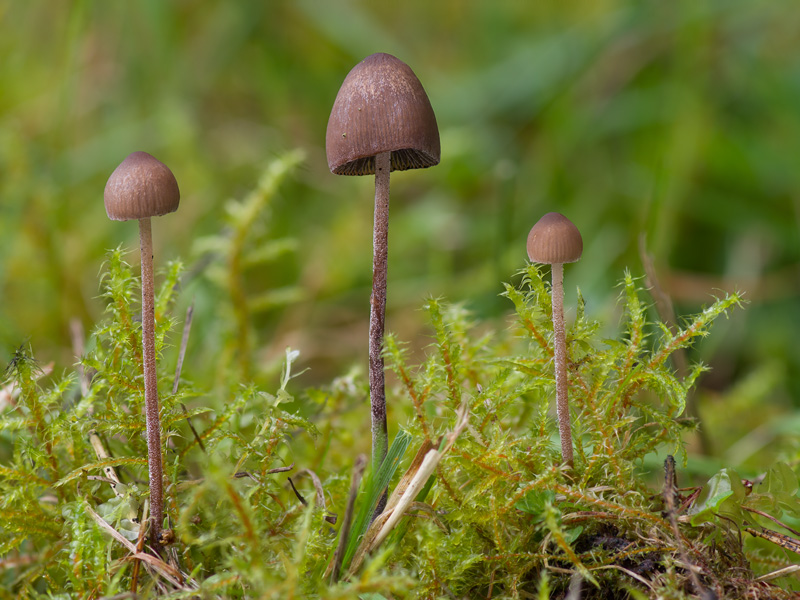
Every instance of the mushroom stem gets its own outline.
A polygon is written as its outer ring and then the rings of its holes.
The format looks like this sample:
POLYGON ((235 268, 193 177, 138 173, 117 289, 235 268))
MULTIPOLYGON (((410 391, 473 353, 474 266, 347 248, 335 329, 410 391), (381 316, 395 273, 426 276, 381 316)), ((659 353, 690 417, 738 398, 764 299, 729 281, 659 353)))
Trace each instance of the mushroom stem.
POLYGON ((384 332, 387 281, 389 192, 390 178, 390 152, 383 152, 375 156, 375 203, 373 245, 373 284, 372 288, 369 337, 369 370, 372 440, 372 454, 373 468, 377 469, 383 461, 388 451, 388 438, 384 376, 384 361, 382 353, 384 332))
POLYGON ((162 463, 161 450, 159 406, 157 384, 155 346, 154 278, 153 273, 153 252, 151 228, 151 218, 139 218, 141 258, 142 288, 142 342, 143 348, 146 436, 147 440, 151 514, 151 543, 156 551, 160 546, 160 539, 163 517, 162 463))
POLYGON ((554 352, 557 414, 563 462, 571 468, 573 464, 573 452, 569 409, 568 402, 568 387, 566 363, 567 358, 565 329, 563 309, 563 263, 553 263, 551 272, 552 282, 552 313, 554 333, 554 352))

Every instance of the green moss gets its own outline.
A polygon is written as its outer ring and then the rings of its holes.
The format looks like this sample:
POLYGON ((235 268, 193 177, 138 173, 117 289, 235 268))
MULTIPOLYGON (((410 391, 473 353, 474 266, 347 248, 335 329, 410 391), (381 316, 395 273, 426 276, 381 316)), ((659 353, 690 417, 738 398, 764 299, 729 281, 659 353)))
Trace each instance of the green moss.
MULTIPOLYGON (((357 516, 339 582, 331 583, 328 572, 339 535, 354 459, 369 436, 358 432, 367 420, 365 383, 358 374, 348 374, 323 389, 303 389, 297 351, 286 349, 283 372, 270 390, 243 378, 244 363, 222 353, 229 372, 222 392, 194 388, 192 373, 183 374, 173 394, 174 366, 160 362, 167 527, 174 537, 161 561, 142 562, 131 556, 142 537, 148 489, 137 306, 139 284, 120 249, 110 251, 101 284, 108 312, 92 333, 86 351, 74 372, 48 378, 28 347, 18 349, 3 376, 7 399, 0 421, 0 439, 9 451, 0 466, 0 597, 111 596, 135 589, 143 596, 254 598, 489 598, 558 597, 580 580, 586 598, 698 597, 700 592, 683 567, 686 555, 699 570, 699 585, 732 598, 766 587, 754 578, 787 562, 780 545, 762 531, 776 524, 750 509, 793 523, 800 518, 796 471, 781 462, 749 494, 731 469, 716 475, 696 499, 679 495, 675 526, 662 499, 663 480, 653 480, 642 467, 665 453, 683 455, 685 434, 696 425, 684 415, 687 394, 705 367, 696 363, 680 378, 671 364, 671 356, 708 334, 713 321, 741 303, 739 295, 725 296, 673 329, 649 320, 646 302, 635 278, 626 272, 621 282, 622 330, 614 339, 602 339, 600 325, 587 316, 580 294, 576 319, 568 329, 570 399, 575 445, 575 469, 561 468, 557 428, 552 415, 554 391, 549 290, 536 266, 524 269, 519 287, 506 285, 504 293, 515 313, 508 324, 485 323, 460 305, 433 298, 424 305, 433 338, 421 352, 389 334, 386 345, 387 364, 397 377, 388 397, 395 413, 409 415, 399 434, 392 469, 366 476, 356 501, 357 516), (423 446, 441 454, 437 466, 389 537, 354 568, 353 560, 370 542, 369 517, 384 481, 408 483, 422 466, 411 457, 423 446), (757 540, 743 548, 740 535, 757 540)), ((177 262, 166 268, 156 302, 157 350, 163 356, 179 329, 172 313, 183 271, 177 262)), ((232 331, 242 331, 234 311, 230 313, 232 331)), ((246 342, 239 341, 235 355, 245 357, 246 342)))

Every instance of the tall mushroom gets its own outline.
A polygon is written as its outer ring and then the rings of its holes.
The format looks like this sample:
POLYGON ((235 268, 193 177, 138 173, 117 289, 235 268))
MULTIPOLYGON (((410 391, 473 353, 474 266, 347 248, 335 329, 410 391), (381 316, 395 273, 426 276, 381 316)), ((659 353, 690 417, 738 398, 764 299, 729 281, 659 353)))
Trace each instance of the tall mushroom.
POLYGON ((345 78, 333 105, 326 132, 326 150, 330 171, 340 175, 375 175, 375 204, 373 242, 373 276, 369 336, 369 368, 373 464, 376 469, 386 456, 388 446, 382 349, 384 332, 388 249, 388 218, 390 171, 430 167, 440 162, 440 140, 435 116, 429 100, 419 80, 408 65, 389 54, 378 53, 369 56, 354 67, 345 78))
POLYGON ((568 387, 566 363, 566 341, 563 308, 563 264, 579 260, 582 254, 583 245, 581 234, 575 225, 561 213, 551 212, 543 216, 530 230, 527 240, 527 253, 532 262, 551 264, 552 290, 552 315, 554 334, 554 354, 557 414, 563 462, 572 468, 573 464, 573 452, 568 399, 568 387))
POLYGON ((162 464, 154 330, 155 324, 154 303, 153 254, 150 218, 173 212, 178 208, 180 196, 177 181, 168 167, 146 152, 133 152, 114 171, 109 178, 104 191, 104 202, 108 217, 113 220, 128 220, 135 219, 139 220, 142 281, 142 334, 146 432, 148 456, 151 516, 151 540, 154 547, 159 549, 163 515, 162 464))

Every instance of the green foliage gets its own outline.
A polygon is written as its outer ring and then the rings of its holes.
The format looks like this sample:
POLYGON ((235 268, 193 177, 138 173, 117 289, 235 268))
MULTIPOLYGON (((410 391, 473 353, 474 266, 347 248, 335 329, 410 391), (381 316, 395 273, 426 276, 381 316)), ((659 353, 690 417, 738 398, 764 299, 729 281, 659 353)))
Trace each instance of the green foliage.
POLYGON ((346 571, 350 565, 357 548, 371 521, 379 500, 388 486, 395 472, 409 445, 411 438, 405 431, 401 430, 392 442, 385 458, 378 469, 371 469, 364 481, 363 492, 360 499, 358 512, 350 530, 342 564, 342 570, 346 571))
MULTIPOLYGON (((797 471, 799 371, 796 200, 798 186, 798 12, 778 3, 723 0, 653 4, 617 0, 601 3, 462 3, 454 21, 452 2, 330 3, 302 0, 288 3, 169 3, 7 2, 0 10, 0 141, 0 345, 13 351, 0 388, 0 596, 112 597, 130 590, 135 560, 91 515, 98 514, 129 542, 138 528, 128 514, 145 510, 146 496, 136 278, 110 255, 101 298, 90 292, 102 251, 134 236, 135 228, 107 221, 98 194, 111 170, 133 147, 152 151, 175 170, 184 196, 180 213, 154 224, 164 255, 191 257, 181 282, 184 304, 196 302, 194 338, 177 394, 162 395, 170 526, 178 533, 174 548, 199 590, 181 590, 158 571, 140 572, 142 596, 162 585, 175 597, 305 596, 384 598, 424 594, 456 597, 455 586, 479 597, 563 596, 573 554, 596 579, 607 578, 618 595, 684 597, 694 594, 674 558, 679 539, 659 520, 652 469, 668 451, 689 454, 682 478, 715 476, 699 502, 696 527, 686 523, 692 495, 681 496, 680 526, 691 556, 747 580, 798 560, 726 519, 726 512, 754 532, 779 526, 749 509, 761 510, 796 530, 791 476, 777 472, 741 495, 739 473, 757 482, 768 464, 797 471), (353 580, 331 588, 317 582, 334 542, 322 508, 304 508, 273 469, 295 463, 320 475, 328 510, 342 513, 353 456, 363 450, 365 382, 361 376, 363 315, 352 307, 366 303, 369 268, 369 181, 331 176, 324 165, 322 132, 336 88, 356 61, 377 50, 391 51, 413 67, 427 88, 441 126, 444 162, 435 169, 402 174, 393 181, 392 276, 399 284, 387 324, 399 330, 389 349, 400 384, 389 406, 417 445, 448 430, 461 399, 470 400, 471 420, 403 529, 353 580), (572 474, 554 468, 558 439, 552 422, 548 294, 539 276, 506 291, 521 316, 510 331, 494 322, 509 306, 494 290, 522 260, 521 239, 540 214, 539 198, 556 198, 558 210, 577 216, 593 257, 572 267, 595 316, 612 313, 615 274, 640 260, 634 240, 644 230, 660 276, 681 314, 696 312, 711 288, 745 287, 752 306, 688 356, 715 366, 694 396, 711 446, 695 453, 684 392, 702 367, 676 377, 657 356, 692 325, 668 330, 649 322, 646 303, 623 282, 624 331, 586 319, 580 300, 569 349, 578 386, 570 391, 578 462, 572 474), (432 291, 470 300, 480 319, 440 300, 428 307, 433 341, 427 357, 399 340, 418 339, 417 299, 432 291), (651 571, 653 591, 615 567, 631 564, 652 530, 661 571, 651 571), (277 381, 284 340, 301 349, 314 370, 302 380, 277 381), (91 335, 81 369, 74 370, 69 322, 95 323, 104 306, 107 315, 91 335), (261 173, 263 157, 300 145, 312 160, 298 170, 292 152, 261 173), (604 548, 600 536, 635 543, 629 551, 604 548), (208 450, 205 455, 185 423, 191 418, 208 450), (702 544, 712 536, 720 555, 708 557, 702 544), (249 533, 263 538, 258 557, 249 533), (262 177, 258 192, 244 187, 262 177)), ((160 389, 172 390, 175 287, 163 286, 159 303, 160 389)), ((298 490, 314 504, 310 476, 296 476, 298 490)), ((780 594, 766 580, 752 597, 780 594)), ((727 596, 749 597, 741 587, 727 596)))
MULTIPOLYGON (((385 354, 398 379, 391 405, 408 405, 410 419, 392 443, 389 460, 362 482, 339 583, 327 577, 339 534, 331 525, 346 503, 351 457, 344 432, 331 427, 344 412, 363 413, 364 387, 357 379, 343 378, 327 389, 293 393, 299 351, 288 349, 273 393, 245 383, 218 402, 183 376, 177 393, 168 393, 174 376, 163 363, 159 370, 164 435, 166 527, 174 537, 161 560, 145 563, 131 557, 144 535, 142 521, 148 501, 139 328, 136 315, 138 281, 119 249, 110 252, 102 284, 108 316, 93 332, 79 372, 41 385, 42 369, 23 346, 5 372, 14 399, 0 419, 0 434, 14 437, 13 455, 0 466, 0 546, 9 565, 3 572, 4 597, 66 593, 83 597, 120 594, 135 588, 143 596, 253 598, 549 597, 567 591, 575 573, 588 588, 640 597, 657 597, 668 590, 693 597, 679 552, 687 543, 702 572, 702 586, 735 596, 755 585, 744 551, 760 564, 780 563, 774 546, 737 547, 740 530, 764 542, 770 519, 800 520, 797 474, 785 464, 777 464, 749 494, 733 469, 727 468, 710 480, 676 533, 641 469, 648 455, 682 450, 685 396, 704 367, 695 364, 682 379, 669 365, 672 354, 706 335, 713 321, 741 302, 737 294, 720 299, 673 330, 650 321, 635 278, 626 273, 621 285, 622 333, 616 340, 599 338, 600 325, 586 316, 582 303, 568 332, 570 399, 576 448, 575 469, 559 467, 560 448, 550 409, 554 392, 550 290, 536 266, 526 268, 520 287, 506 285, 504 293, 516 311, 509 328, 493 331, 460 306, 431 298, 425 306, 434 339, 420 362, 413 364, 409 347, 390 334, 385 354), (408 463, 409 448, 443 448, 439 437, 454 430, 459 408, 466 402, 463 425, 410 509, 382 545, 358 567, 349 567, 362 542, 381 491, 408 463), (193 420, 203 447, 184 421, 193 420)), ((170 316, 182 269, 177 264, 167 267, 157 300, 157 348, 162 357, 177 322, 170 316)), ((413 462, 401 482, 413 476, 420 463, 413 462)))
POLYGON ((797 495, 798 489, 798 478, 794 471, 784 462, 779 462, 768 470, 762 482, 750 485, 752 489, 748 489, 743 485, 741 476, 733 469, 725 468, 711 478, 703 488, 690 511, 692 526, 709 521, 720 527, 726 527, 731 523, 740 528, 747 524, 758 526, 775 526, 763 517, 764 512, 778 520, 785 516, 795 524, 800 518, 800 499, 797 495), (759 512, 748 512, 749 508, 759 512))
MULTIPOLYGON (((139 538, 141 509, 147 498, 147 449, 144 441, 143 388, 141 369, 141 332, 132 306, 138 283, 119 248, 110 253, 103 285, 109 316, 94 332, 81 366, 86 374, 86 394, 69 375, 45 390, 36 383, 41 371, 27 348, 20 348, 5 373, 16 399, 1 421, 2 431, 14 434, 14 457, 0 469, 1 554, 16 551, 25 561, 4 588, 32 594, 63 590, 79 596, 113 594, 132 585, 132 567, 124 549, 97 526, 101 519, 133 543, 139 538)), ((284 580, 290 569, 274 569, 274 564, 294 552, 296 560, 305 560, 304 551, 291 542, 299 526, 310 527, 306 513, 319 521, 321 513, 287 506, 286 492, 271 475, 271 469, 283 464, 282 450, 287 434, 300 428, 315 437, 317 429, 303 417, 282 408, 293 399, 286 389, 297 352, 287 352, 284 374, 275 395, 243 385, 202 432, 205 454, 199 454, 197 440, 178 431, 185 418, 211 413, 212 408, 197 408, 185 413, 180 402, 200 394, 185 380, 178 394, 161 394, 161 417, 164 434, 166 504, 170 527, 179 532, 182 557, 191 571, 207 576, 233 568, 249 586, 284 580)), ((181 270, 178 264, 169 266, 156 300, 156 349, 161 354, 173 323, 168 315, 181 270)), ((167 368, 160 368, 160 389, 172 387, 167 368)), ((154 591, 160 583, 139 577, 141 589, 154 591)), ((201 587, 219 589, 216 583, 207 580, 201 587)), ((189 584, 195 577, 178 576, 189 584)))
MULTIPOLYGON (((795 214, 800 175, 793 158, 800 155, 797 115, 800 11, 787 11, 783 3, 728 0, 671 3, 657 8, 632 0, 611 0, 588 7, 575 3, 463 2, 454 20, 452 4, 415 0, 392 4, 349 2, 347 11, 313 0, 282 3, 215 3, 198 12, 191 3, 4 2, 0 16, 0 90, 0 165, 0 344, 6 352, 28 337, 42 360, 70 364, 69 321, 77 317, 88 327, 103 309, 92 284, 105 249, 136 240, 136 226, 108 221, 99 200, 108 175, 133 148, 150 151, 174 170, 184 197, 179 212, 154 222, 158 256, 184 256, 190 274, 201 269, 191 252, 198 239, 217 235, 228 223, 227 198, 244 199, 267 159, 300 146, 309 158, 270 204, 272 240, 291 238, 300 249, 249 273, 247 293, 302 289, 301 300, 258 313, 250 340, 254 355, 274 357, 275 330, 318 361, 312 376, 318 386, 359 362, 362 348, 348 333, 361 325, 362 314, 351 308, 367 301, 371 240, 370 181, 331 176, 324 161, 324 129, 337 88, 354 63, 376 50, 391 52, 412 66, 426 88, 441 128, 443 162, 434 169, 399 174, 392 182, 391 278, 402 283, 390 300, 388 325, 409 340, 418 335, 418 300, 430 293, 466 300, 483 316, 500 316, 506 308, 495 287, 521 264, 525 234, 543 211, 542 198, 577 222, 593 255, 572 268, 595 314, 607 321, 616 297, 612 287, 622 269, 640 264, 636 239, 644 231, 658 271, 680 314, 695 312, 713 288, 746 290, 752 305, 698 352, 717 362, 715 390, 760 370, 768 359, 773 372, 770 410, 754 410, 744 421, 769 428, 774 440, 748 467, 754 470, 779 458, 769 452, 785 437, 778 430, 798 407, 800 358, 800 297, 793 272, 800 258, 795 214), (339 340, 334 353, 325 342, 335 334, 339 340)), ((196 327, 222 348, 212 324, 229 292, 204 288, 196 297, 196 327)), ((721 423, 712 430, 716 459, 745 434, 721 423)), ((197 380, 219 374, 209 355, 196 352, 187 358, 197 380)), ((236 328, 226 314, 222 337, 236 328)))
POLYGON ((725 468, 711 478, 703 488, 699 497, 691 511, 692 518, 691 523, 695 525, 711 519, 714 515, 731 519, 736 525, 741 526, 743 521, 743 514, 741 507, 746 495, 745 489, 741 482, 741 478, 734 470, 725 468))
POLYGON ((222 321, 232 323, 232 329, 225 337, 225 349, 217 367, 219 373, 225 373, 224 380, 250 381, 252 377, 253 321, 258 314, 280 306, 297 302, 301 297, 301 290, 294 286, 277 289, 270 289, 256 283, 265 268, 283 259, 296 250, 296 241, 290 238, 276 239, 270 235, 267 216, 280 186, 288 176, 304 159, 304 153, 296 149, 270 162, 261 175, 256 187, 241 200, 229 200, 225 207, 225 227, 221 233, 198 240, 196 247, 202 261, 209 260, 208 276, 221 294, 217 310, 230 311, 230 318, 222 321))
MULTIPOLYGON (((419 578, 424 595, 517 596, 522 589, 532 594, 545 564, 571 566, 587 581, 606 589, 620 585, 604 566, 624 559, 602 551, 604 539, 622 540, 628 557, 652 553, 662 562, 671 560, 665 547, 678 545, 668 523, 659 513, 639 469, 645 457, 656 451, 680 452, 687 421, 683 417, 686 394, 704 367, 695 364, 684 378, 678 377, 668 362, 672 354, 706 335, 712 322, 742 301, 737 294, 722 298, 674 330, 649 321, 635 281, 627 272, 622 283, 623 331, 618 340, 599 340, 599 325, 586 317, 580 299, 577 319, 568 332, 570 399, 577 448, 574 473, 558 468, 559 454, 556 428, 548 413, 554 389, 551 310, 548 288, 536 266, 527 267, 521 289, 506 284, 505 296, 513 302, 518 317, 510 336, 483 332, 463 308, 431 299, 426 306, 436 340, 425 361, 413 368, 408 363, 406 349, 390 336, 386 349, 403 391, 414 407, 412 432, 420 439, 433 439, 451 421, 454 407, 465 397, 470 404, 470 425, 439 469, 430 501, 445 518, 445 529, 422 521, 412 531, 412 539, 402 551, 406 567, 419 578), (643 526, 650 530, 647 538, 639 538, 643 526)), ((568 582, 544 579, 540 587, 564 589, 568 582)), ((680 587, 679 579, 661 579, 658 586, 680 587)), ((723 569, 709 575, 714 585, 719 585, 723 569)))

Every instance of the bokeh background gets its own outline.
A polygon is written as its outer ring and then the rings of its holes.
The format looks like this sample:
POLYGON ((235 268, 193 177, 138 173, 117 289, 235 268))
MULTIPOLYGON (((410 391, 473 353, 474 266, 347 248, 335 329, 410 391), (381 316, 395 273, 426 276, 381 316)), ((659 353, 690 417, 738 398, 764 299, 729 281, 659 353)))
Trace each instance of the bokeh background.
POLYGON ((254 380, 273 383, 286 346, 301 350, 299 385, 321 385, 353 368, 365 370, 371 264, 372 180, 330 174, 323 141, 330 107, 348 70, 369 53, 390 52, 409 64, 424 84, 438 118, 442 139, 442 164, 393 176, 387 327, 420 352, 431 339, 419 309, 428 295, 464 303, 477 317, 506 328, 511 303, 500 297, 502 281, 518 281, 527 232, 543 213, 555 210, 568 215, 584 233, 584 258, 566 269, 567 304, 575 309, 575 287, 580 286, 590 312, 615 336, 619 318, 617 283, 625 270, 644 276, 641 239, 678 317, 698 310, 714 296, 741 289, 750 303, 714 327, 713 335, 689 357, 712 365, 696 396, 709 438, 703 451, 725 465, 763 465, 793 444, 800 426, 800 77, 800 12, 779 1, 693 0, 662 2, 611 0, 566 2, 414 0, 397 3, 333 0, 210 2, 146 0, 134 2, 18 2, 0 1, 0 362, 9 360, 19 344, 30 343, 39 360, 62 372, 75 363, 69 323, 79 322, 88 333, 104 312, 98 286, 106 249, 125 244, 138 265, 137 225, 108 221, 101 201, 106 178, 129 152, 145 149, 171 167, 183 191, 180 211, 154 221, 157 265, 180 258, 188 269, 176 317, 193 301, 196 315, 185 371, 195 380, 213 379, 214 362, 225 346, 231 306, 219 277, 225 266, 212 250, 231 231, 230 202, 247 198, 271 161, 299 148, 305 157, 253 223, 255 240, 281 240, 272 257, 244 272, 247 296, 259 299, 250 312, 254 380))

